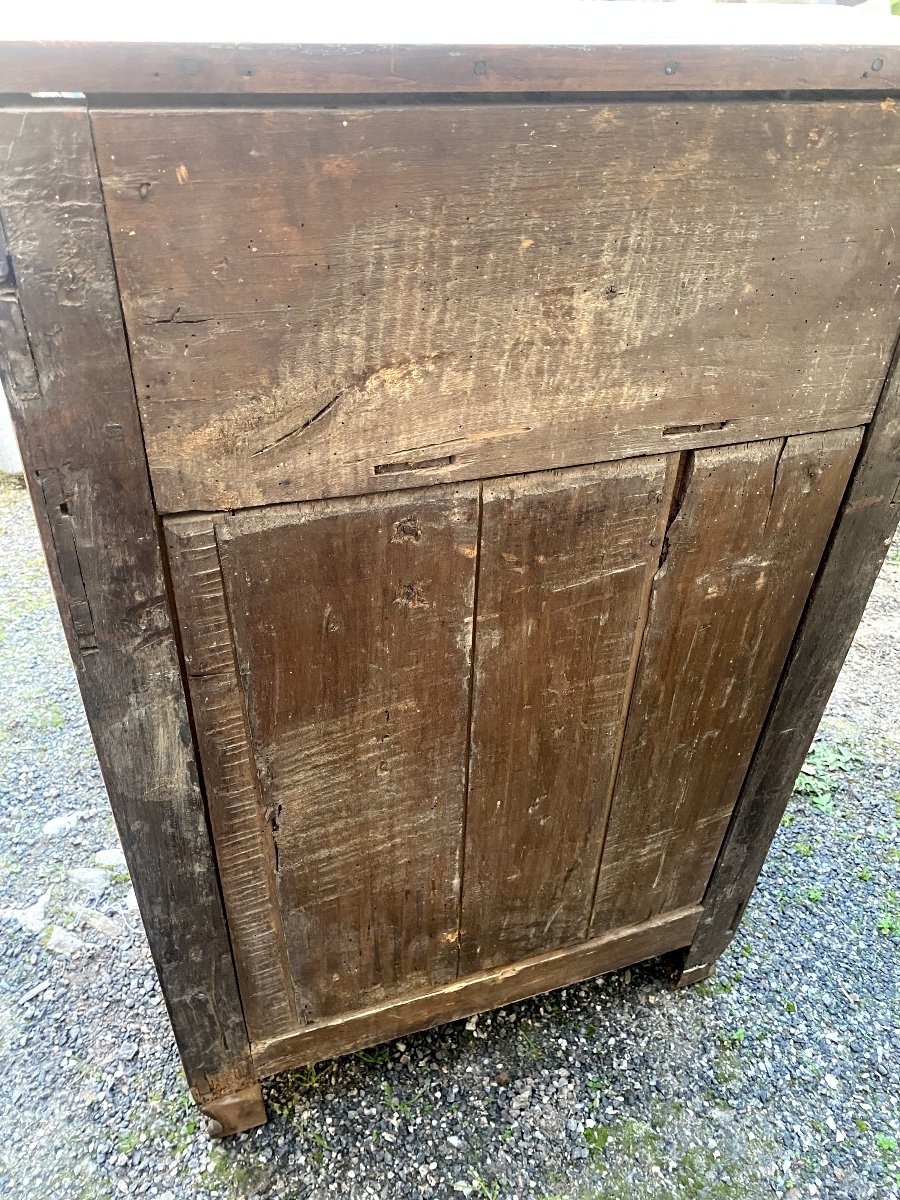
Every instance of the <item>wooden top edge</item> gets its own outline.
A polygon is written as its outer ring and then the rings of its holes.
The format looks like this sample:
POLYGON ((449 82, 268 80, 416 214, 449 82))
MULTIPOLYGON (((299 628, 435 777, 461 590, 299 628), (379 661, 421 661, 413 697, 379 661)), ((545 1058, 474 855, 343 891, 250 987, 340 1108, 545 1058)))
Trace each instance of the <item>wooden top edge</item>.
POLYGON ((900 90, 900 44, 840 45, 501 45, 358 45, 83 42, 6 42, 0 42, 0 94, 60 98, 73 95, 166 96, 338 95, 491 94, 534 92, 666 93, 776 91, 808 92, 857 91, 887 92, 900 90))

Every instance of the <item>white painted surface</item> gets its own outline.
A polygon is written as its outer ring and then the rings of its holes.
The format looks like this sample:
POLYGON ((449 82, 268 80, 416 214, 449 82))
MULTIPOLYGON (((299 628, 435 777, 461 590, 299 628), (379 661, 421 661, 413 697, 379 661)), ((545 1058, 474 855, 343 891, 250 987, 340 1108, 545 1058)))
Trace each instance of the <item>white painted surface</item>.
POLYGON ((22 465, 6 399, 1 387, 0 390, 0 472, 13 473, 21 473, 22 465))
POLYGON ((748 45, 809 44, 900 45, 900 19, 891 17, 889 0, 870 0, 857 7, 829 4, 734 4, 687 0, 672 3, 589 0, 555 0, 551 3, 529 5, 518 0, 454 0, 443 4, 430 0, 332 0, 328 3, 286 5, 283 0, 258 0, 248 5, 223 5, 217 0, 156 0, 152 5, 124 4, 119 0, 34 0, 26 5, 5 4, 0 32, 3 40, 66 40, 349 44, 664 45, 739 44, 748 45))

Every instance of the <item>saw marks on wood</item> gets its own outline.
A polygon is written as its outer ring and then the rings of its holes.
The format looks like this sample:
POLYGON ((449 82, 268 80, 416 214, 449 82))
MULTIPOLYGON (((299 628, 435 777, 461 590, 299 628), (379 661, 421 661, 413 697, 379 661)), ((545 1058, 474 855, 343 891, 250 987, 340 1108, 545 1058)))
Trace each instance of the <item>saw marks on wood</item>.
POLYGON ((897 113, 872 101, 736 101, 450 105, 152 112, 100 110, 92 116, 155 494, 163 511, 232 508, 480 478, 861 424, 870 418, 896 335, 897 223, 886 220, 885 200, 896 182, 897 113))
POLYGON ((471 640, 479 509, 478 485, 224 516, 221 528, 222 556, 238 663, 246 689, 249 720, 277 856, 277 885, 294 985, 304 1020, 344 1012, 455 978, 459 875, 465 791, 471 640))
POLYGON ((210 517, 172 519, 166 522, 166 538, 196 732, 206 787, 207 802, 250 1040, 258 1039, 275 1025, 284 1032, 297 1024, 297 1010, 290 985, 284 934, 273 881, 273 853, 266 826, 235 657, 213 521, 210 517))

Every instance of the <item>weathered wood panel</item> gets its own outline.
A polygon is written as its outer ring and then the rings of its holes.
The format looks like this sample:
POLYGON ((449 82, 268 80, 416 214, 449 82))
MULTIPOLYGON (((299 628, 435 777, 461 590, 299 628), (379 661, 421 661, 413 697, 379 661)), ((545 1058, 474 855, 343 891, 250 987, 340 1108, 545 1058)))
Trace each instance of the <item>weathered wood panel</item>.
MULTIPOLYGON (((4 375, 47 558, 100 763, 187 1076, 197 1100, 205 1102, 255 1081, 194 758, 129 364, 87 114, 81 110, 0 111, 0 210, 15 271, 18 298, 0 300, 0 344, 5 362, 4 375)), ((253 1123, 265 1120, 258 1091, 253 1123)))
POLYGON ((900 519, 900 354, 897 350, 872 424, 868 427, 852 477, 767 719, 753 756, 726 838, 703 899, 703 917, 684 965, 686 970, 699 970, 713 962, 728 945, 742 917, 798 775, 900 519))
POLYGON ((455 976, 471 663, 471 631, 479 501, 478 486, 226 515, 219 526, 220 551, 238 665, 245 687, 250 729, 273 839, 278 896, 300 1019, 312 1021, 445 982, 455 976))
POLYGON ((611 782, 652 581, 668 517, 678 455, 667 460, 656 457, 485 484, 478 578, 470 774, 463 890, 460 971, 468 973, 585 939, 611 782))
MULTIPOLYGON (((180 94, 474 93, 611 91, 622 92, 762 91, 887 90, 900 88, 900 49, 891 45, 590 45, 599 37, 595 12, 586 7, 582 26, 562 37, 556 12, 538 40, 555 45, 218 45, 147 43, 0 43, 0 90, 15 93, 75 91, 94 95, 132 93, 169 96, 180 94)), ((522 10, 514 10, 508 42, 522 39, 522 10)), ((296 41, 308 40, 292 20, 290 36, 296 41)), ((398 39, 402 42, 421 40, 414 36, 398 39)), ((762 39, 771 41, 771 27, 762 39)))
POLYGON ((862 430, 849 430, 698 452, 690 457, 679 508, 668 530, 665 558, 655 579, 600 870, 592 928, 596 934, 700 901, 720 846, 859 447, 862 430))
POLYGON ((249 733, 240 676, 236 664, 213 519, 208 517, 170 519, 165 525, 171 575, 200 758, 206 785, 208 808, 250 1042, 288 1032, 298 1024, 274 877, 274 848, 265 815, 249 733))
POLYGON ((886 219, 885 198, 895 195, 898 109, 876 101, 746 102, 450 106, 94 113, 94 122, 157 501, 166 510, 243 506, 497 475, 860 424, 870 418, 893 344, 895 319, 885 300, 896 283, 898 220, 886 219))
POLYGON ((701 913, 698 906, 660 916, 643 925, 617 931, 586 942, 523 959, 511 965, 467 976, 433 990, 349 1014, 346 1018, 312 1025, 284 1038, 254 1046, 254 1062, 261 1073, 267 1075, 305 1063, 314 1062, 517 1001, 527 997, 575 983, 653 957, 685 947, 690 941, 701 913))

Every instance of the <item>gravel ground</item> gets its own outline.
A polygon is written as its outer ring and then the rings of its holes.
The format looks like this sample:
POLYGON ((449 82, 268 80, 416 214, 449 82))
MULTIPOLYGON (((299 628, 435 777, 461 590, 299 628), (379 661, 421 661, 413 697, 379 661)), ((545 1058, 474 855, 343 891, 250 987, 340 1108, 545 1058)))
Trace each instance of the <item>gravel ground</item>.
POLYGON ((577 1200, 900 1196, 900 868, 900 549, 892 550, 744 924, 714 979, 680 994, 668 991, 660 966, 653 963, 275 1080, 269 1088, 269 1126, 223 1143, 208 1142, 191 1108, 120 853, 25 494, 8 485, 0 490, 0 1194, 6 1200, 83 1200, 127 1194, 165 1200, 252 1197, 535 1197, 577 1200))

